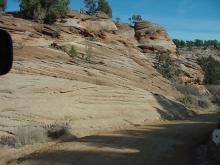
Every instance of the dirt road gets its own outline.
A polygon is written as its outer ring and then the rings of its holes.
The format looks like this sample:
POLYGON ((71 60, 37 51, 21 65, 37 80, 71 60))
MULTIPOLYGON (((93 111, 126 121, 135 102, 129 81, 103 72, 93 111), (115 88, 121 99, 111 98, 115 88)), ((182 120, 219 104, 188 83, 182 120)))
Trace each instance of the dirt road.
POLYGON ((32 148, 32 150, 29 154, 22 156, 6 163, 12 165, 16 164, 27 165, 74 165, 101 165, 105 164, 110 165, 123 165, 121 164, 130 165, 189 165, 194 164, 192 149, 202 142, 207 139, 210 133, 216 125, 217 116, 209 114, 211 115, 203 115, 184 121, 175 121, 171 122, 163 121, 159 124, 154 122, 150 125, 134 127, 131 129, 109 133, 103 133, 78 139, 64 139, 55 144, 42 146, 37 149, 32 148))

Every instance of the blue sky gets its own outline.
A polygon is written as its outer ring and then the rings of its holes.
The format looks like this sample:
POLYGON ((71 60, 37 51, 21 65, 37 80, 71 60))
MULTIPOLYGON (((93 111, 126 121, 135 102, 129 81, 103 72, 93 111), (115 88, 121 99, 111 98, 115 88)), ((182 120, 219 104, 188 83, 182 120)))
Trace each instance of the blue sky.
MULTIPOLYGON (((198 38, 201 39, 216 39, 220 41, 220 0, 109 0, 110 5, 112 6, 114 19, 116 17, 120 17, 122 21, 127 22, 129 17, 134 14, 140 14, 145 19, 161 25, 165 27, 172 38, 184 39, 185 40, 190 40, 198 38)), ((8 11, 18 10, 19 8, 18 0, 8 0, 8 11)), ((83 0, 71 0, 70 8, 74 9, 78 9, 83 8, 83 0)))

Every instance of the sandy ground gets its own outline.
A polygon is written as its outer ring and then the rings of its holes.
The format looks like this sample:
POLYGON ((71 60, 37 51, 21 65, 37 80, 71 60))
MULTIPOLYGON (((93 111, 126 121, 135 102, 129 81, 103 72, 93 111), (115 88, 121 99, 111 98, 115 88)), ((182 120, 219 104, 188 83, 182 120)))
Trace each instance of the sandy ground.
POLYGON ((28 146, 17 150, 11 149, 1 153, 2 158, 9 161, 1 162, 3 163, 13 165, 68 165, 73 164, 86 165, 95 164, 99 165, 104 164, 114 165, 121 164, 131 165, 135 164, 139 165, 175 165, 179 164, 188 165, 194 165, 194 161, 193 148, 208 138, 210 133, 216 125, 217 116, 211 114, 207 115, 201 115, 188 120, 168 122, 166 121, 149 124, 146 125, 128 128, 124 128, 124 130, 119 131, 99 133, 99 134, 76 139, 71 139, 71 137, 64 138, 56 143, 52 143, 39 146, 28 146), (5 159, 4 155, 8 155, 11 152, 10 156, 5 159))

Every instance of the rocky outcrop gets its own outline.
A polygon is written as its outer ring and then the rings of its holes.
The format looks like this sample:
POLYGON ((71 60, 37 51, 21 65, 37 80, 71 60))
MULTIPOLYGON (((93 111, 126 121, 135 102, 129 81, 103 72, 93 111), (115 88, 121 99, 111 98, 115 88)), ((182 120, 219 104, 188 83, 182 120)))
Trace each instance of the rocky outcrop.
POLYGON ((104 31, 117 31, 117 28, 114 22, 110 19, 100 19, 98 20, 90 20, 82 21, 81 24, 84 28, 85 27, 87 30, 95 32, 104 31))
POLYGON ((66 16, 68 17, 62 20, 62 21, 57 24, 59 24, 66 27, 71 27, 76 28, 85 29, 92 32, 107 31, 116 31, 118 30, 117 27, 110 17, 105 14, 101 12, 95 13, 92 15, 86 15, 82 14, 72 11, 66 16))
POLYGON ((171 41, 167 33, 164 28, 160 26, 147 21, 140 21, 135 23, 135 36, 139 43, 139 47, 143 50, 144 53, 151 52, 167 52, 176 53, 176 48, 175 44, 171 41))
POLYGON ((204 78, 204 74, 201 68, 198 64, 190 62, 181 57, 177 60, 179 60, 179 65, 182 72, 183 73, 181 78, 181 82, 185 84, 202 84, 204 78))
POLYGON ((179 57, 178 59, 180 68, 183 73, 184 77, 187 77, 187 80, 186 78, 182 79, 182 83, 191 84, 202 84, 204 79, 204 72, 197 62, 198 58, 211 56, 218 60, 220 60, 220 55, 219 50, 212 48, 205 48, 194 47, 190 48, 179 48, 178 51, 179 57))

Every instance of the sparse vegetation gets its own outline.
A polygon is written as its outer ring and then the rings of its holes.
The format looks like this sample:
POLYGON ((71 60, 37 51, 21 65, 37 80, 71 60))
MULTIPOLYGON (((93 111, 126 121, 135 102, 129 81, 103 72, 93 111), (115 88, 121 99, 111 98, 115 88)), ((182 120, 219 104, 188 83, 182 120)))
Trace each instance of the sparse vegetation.
POLYGON ((15 132, 16 138, 16 144, 19 146, 26 145, 30 144, 43 143, 47 141, 47 133, 45 129, 41 127, 37 126, 29 125, 31 126, 22 126, 18 127, 16 133, 15 132))
POLYGON ((69 127, 68 123, 56 123, 48 125, 47 125, 43 127, 39 126, 30 125, 28 126, 19 126, 15 132, 15 136, 1 136, 0 139, 0 145, 5 145, 13 147, 18 147, 26 145, 30 145, 48 142, 50 137, 50 139, 56 139, 68 134, 69 134, 69 127))
POLYGON ((77 52, 75 48, 75 46, 71 45, 58 45, 58 44, 54 42, 49 46, 52 48, 62 51, 66 53, 71 57, 73 58, 77 56, 77 52))
POLYGON ((210 56, 208 57, 203 57, 198 59, 198 63, 202 68, 205 73, 204 83, 207 84, 209 84, 220 85, 220 61, 217 60, 210 56))
POLYGON ((7 0, 0 0, 0 14, 1 12, 1 11, 5 11, 7 4, 7 0))
POLYGON ((200 97, 201 96, 198 90, 195 88, 191 86, 180 84, 176 84, 175 87, 178 91, 185 95, 191 95, 200 97))
POLYGON ((14 136, 1 136, 0 139, 0 145, 14 147, 16 147, 16 140, 14 136))
POLYGON ((44 128, 47 130, 47 134, 49 138, 54 139, 56 139, 62 137, 64 135, 65 135, 69 134, 69 130, 70 128, 68 123, 56 123, 49 125, 44 128))
POLYGON ((218 85, 207 85, 206 87, 213 96, 213 100, 212 98, 213 103, 214 103, 220 106, 220 86, 218 85))
POLYGON ((208 97, 200 95, 199 91, 195 88, 191 86, 181 85, 183 84, 178 84, 174 86, 177 88, 176 89, 183 94, 183 96, 178 98, 177 100, 185 105, 185 106, 190 107, 195 107, 206 108, 210 108, 212 105, 211 99, 208 97))
POLYGON ((206 97, 202 97, 202 96, 200 97, 192 95, 186 94, 181 97, 177 98, 178 101, 182 103, 186 106, 191 108, 192 107, 198 107, 206 109, 204 108, 210 108, 212 105, 212 103, 210 99, 206 97))
POLYGON ((85 5, 85 7, 87 10, 87 12, 92 13, 96 12, 97 8, 97 0, 85 0, 83 1, 85 5))
POLYGON ((97 11, 101 11, 105 13, 110 17, 112 18, 112 11, 111 7, 108 2, 107 0, 98 0, 98 6, 97 11))
POLYGON ((136 24, 135 23, 135 22, 140 21, 142 20, 142 16, 140 15, 132 15, 131 19, 130 17, 129 20, 132 25, 136 24))
POLYGON ((91 62, 91 58, 93 53, 92 48, 90 41, 86 41, 86 46, 85 44, 86 50, 85 57, 84 58, 87 62, 91 62))
POLYGON ((119 24, 121 19, 118 17, 115 18, 117 24, 119 24))
POLYGON ((166 53, 161 53, 163 54, 157 54, 157 58, 156 56, 158 62, 155 64, 155 68, 166 78, 170 80, 174 81, 178 79, 180 74, 181 74, 181 72, 177 66, 175 62, 170 56, 170 55, 166 53))
POLYGON ((77 56, 77 54, 76 50, 74 46, 71 46, 71 48, 68 53, 70 57, 75 58, 73 57, 77 56))
POLYGON ((217 40, 204 40, 196 39, 193 41, 186 41, 177 39, 173 39, 174 44, 178 47, 176 48, 180 48, 189 47, 187 48, 196 47, 211 47, 209 46, 215 47, 215 48, 219 46, 220 44, 217 40))
POLYGON ((53 23, 58 18, 64 17, 67 13, 68 10, 69 0, 55 0, 51 1, 39 0, 20 0, 20 10, 22 13, 26 18, 33 19, 40 22, 53 23))
POLYGON ((91 13, 100 12, 100 11, 105 13, 110 17, 112 17, 112 9, 107 0, 84 0, 85 7, 87 11, 87 12, 91 14, 91 13))
POLYGON ((193 102, 193 100, 191 96, 187 94, 188 95, 185 95, 181 97, 180 96, 177 100, 187 106, 191 106, 193 102))
POLYGON ((51 43, 50 47, 55 49, 60 50, 66 52, 66 50, 64 46, 63 45, 61 46, 56 43, 56 42, 52 42, 54 43, 51 43))

